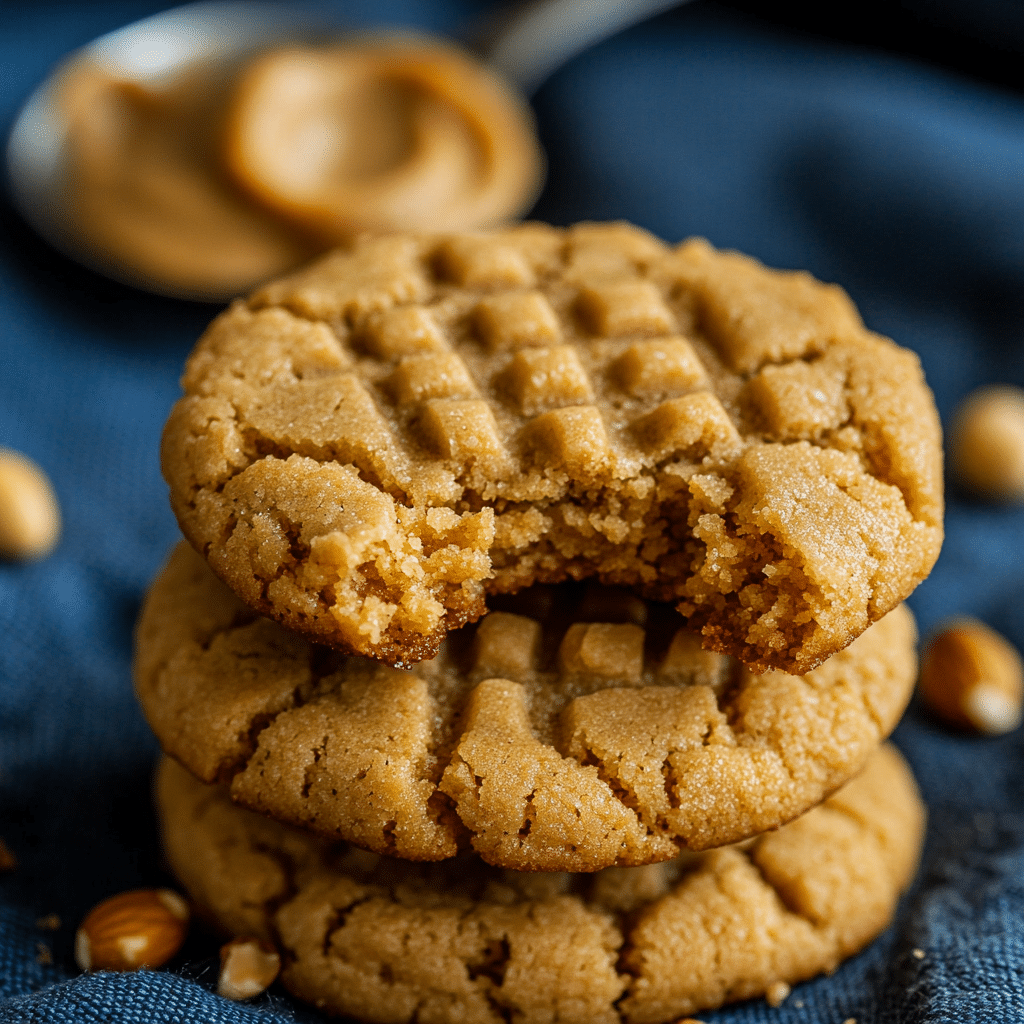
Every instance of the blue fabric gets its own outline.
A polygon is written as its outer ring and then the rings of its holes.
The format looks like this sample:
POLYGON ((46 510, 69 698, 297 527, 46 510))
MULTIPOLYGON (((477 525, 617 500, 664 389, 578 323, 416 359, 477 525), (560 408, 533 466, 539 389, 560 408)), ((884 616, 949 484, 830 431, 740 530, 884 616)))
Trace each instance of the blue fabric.
MULTIPOLYGON (((803 267, 848 287, 869 325, 919 352, 945 421, 968 389, 991 380, 1024 384, 1024 98, 897 57, 777 31, 699 2, 607 41, 562 69, 534 98, 551 172, 536 214, 560 224, 586 218, 627 218, 673 240, 695 232, 779 266, 803 267)), ((156 298, 107 282, 54 254, 23 225, 4 198, 0 213, 0 443, 29 453, 53 479, 65 516, 65 535, 53 557, 35 565, 0 565, 0 834, 21 861, 17 870, 0 878, 0 1022, 278 1021, 319 1019, 276 989, 252 1005, 236 1006, 211 995, 217 941, 197 930, 169 972, 80 977, 71 959, 74 927, 93 903, 126 887, 166 884, 148 793, 156 746, 132 698, 129 670, 132 627, 143 591, 178 535, 158 470, 158 440, 185 356, 216 308, 156 298), (36 925, 51 912, 63 921, 55 932, 36 925)), ((932 815, 920 878, 885 935, 830 977, 799 986, 779 1010, 756 1000, 701 1017, 721 1022, 1016 1022, 1024 1019, 1024 735, 984 740, 953 735, 914 704, 895 737, 916 771, 932 815)), ((1024 648, 1024 511, 983 505, 951 489, 945 547, 936 569, 910 600, 925 635, 946 615, 974 613, 1024 648)), ((139 0, 110 0, 71 7, 51 2, 4 6, 0 46, 0 125, 6 129, 31 89, 68 50, 159 7, 139 0)), ((382 19, 465 35, 487 5, 462 0, 335 4, 351 25, 382 19)), ((976 12, 981 37, 1009 7, 996 1, 956 7, 960 23, 976 12)))

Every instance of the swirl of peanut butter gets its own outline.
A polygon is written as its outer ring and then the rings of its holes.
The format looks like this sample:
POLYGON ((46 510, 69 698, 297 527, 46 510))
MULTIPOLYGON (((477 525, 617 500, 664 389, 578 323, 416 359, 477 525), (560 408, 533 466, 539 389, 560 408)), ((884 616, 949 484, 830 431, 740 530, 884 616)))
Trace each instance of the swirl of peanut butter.
POLYGON ((218 300, 228 298, 306 262, 324 247, 242 194, 220 165, 220 132, 228 86, 201 69, 192 69, 161 88, 117 79, 91 63, 70 67, 61 87, 68 128, 65 146, 64 219, 73 246, 85 259, 117 277, 151 290, 183 297, 218 300))
POLYGON ((363 230, 462 230, 493 225, 521 214, 532 205, 542 181, 544 162, 529 108, 522 98, 477 60, 447 44, 415 37, 390 37, 321 48, 288 48, 269 53, 250 64, 237 86, 225 128, 226 163, 238 182, 268 207, 328 241, 342 241, 363 230))
POLYGON ((192 66, 159 85, 120 80, 89 61, 72 61, 62 76, 60 96, 66 122, 63 216, 73 248, 87 261, 119 278, 149 289, 183 297, 223 300, 296 268, 320 252, 363 231, 463 229, 488 226, 514 217, 531 206, 543 179, 543 158, 527 103, 476 59, 446 43, 402 36, 320 48, 292 46, 262 53, 231 77, 215 67, 192 66))

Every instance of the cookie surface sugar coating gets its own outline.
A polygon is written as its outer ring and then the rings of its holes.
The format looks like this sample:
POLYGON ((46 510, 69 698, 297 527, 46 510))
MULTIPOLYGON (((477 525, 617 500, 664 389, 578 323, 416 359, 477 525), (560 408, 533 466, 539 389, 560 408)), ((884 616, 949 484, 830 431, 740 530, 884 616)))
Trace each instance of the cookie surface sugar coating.
POLYGON ((138 629, 136 687, 144 712, 164 748, 204 782, 225 781, 235 801, 273 817, 379 853, 417 860, 443 860, 472 847, 486 862, 512 869, 581 871, 665 861, 679 852, 725 845, 778 826, 806 811, 849 779, 896 724, 912 692, 916 671, 913 618, 902 605, 828 662, 801 678, 776 672, 758 676, 724 656, 702 650, 674 611, 595 584, 533 588, 509 600, 517 611, 496 611, 448 638, 437 658, 403 671, 313 645, 250 610, 182 543, 147 598, 138 629))
POLYGON ((883 930, 917 866, 925 814, 908 768, 893 748, 885 746, 874 752, 864 772, 827 801, 786 827, 746 844, 639 868, 614 868, 592 875, 518 873, 489 868, 470 856, 444 865, 413 865, 320 840, 234 806, 222 789, 204 786, 168 759, 160 767, 157 796, 167 859, 202 913, 228 933, 274 940, 284 953, 281 980, 292 993, 326 1011, 370 1021, 478 1024, 561 1022, 565 1024, 659 1024, 731 1001, 758 996, 777 983, 793 983, 833 969, 883 930))
POLYGON ((781 273, 694 240, 673 249, 628 224, 583 224, 567 230, 527 224, 489 233, 369 237, 261 290, 214 321, 187 362, 184 389, 163 433, 162 462, 174 510, 187 539, 250 606, 321 642, 400 665, 433 656, 445 632, 483 614, 485 593, 511 592, 532 583, 593 576, 677 606, 710 647, 757 667, 803 673, 843 647, 900 602, 931 569, 942 539, 941 449, 937 415, 915 355, 866 330, 846 294, 803 273, 781 273))

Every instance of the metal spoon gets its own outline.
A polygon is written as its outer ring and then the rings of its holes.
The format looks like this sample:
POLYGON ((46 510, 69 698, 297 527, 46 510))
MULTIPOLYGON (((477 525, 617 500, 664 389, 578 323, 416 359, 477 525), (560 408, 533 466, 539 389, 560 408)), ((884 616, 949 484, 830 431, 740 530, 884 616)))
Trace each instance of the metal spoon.
MULTIPOLYGON (((308 10, 267 3, 218 0, 179 7, 144 19, 102 36, 75 53, 32 93, 15 120, 6 150, 12 200, 22 215, 51 245, 71 258, 108 277, 153 290, 152 286, 134 279, 88 250, 68 227, 61 200, 65 190, 63 153, 69 130, 69 118, 60 101, 61 77, 73 63, 86 61, 118 79, 157 88, 189 67, 222 68, 225 73, 255 52, 272 44, 337 34, 337 28, 316 23, 308 10)), ((517 10, 482 55, 494 69, 529 94, 566 61, 602 39, 686 0, 545 0, 517 10)), ((161 287, 161 292, 191 299, 196 296, 161 287)))

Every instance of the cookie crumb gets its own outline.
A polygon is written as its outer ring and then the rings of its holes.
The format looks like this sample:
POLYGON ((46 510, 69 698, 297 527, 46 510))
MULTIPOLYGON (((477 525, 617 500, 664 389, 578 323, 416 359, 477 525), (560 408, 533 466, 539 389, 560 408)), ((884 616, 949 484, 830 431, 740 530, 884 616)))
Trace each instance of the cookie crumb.
POLYGON ((842 1023, 845 1024, 857 1024, 857 1022, 856 1018, 848 1018, 842 1023))
POLYGON ((2 838, 0 838, 0 872, 12 871, 17 868, 18 864, 17 858, 6 844, 2 838))
POLYGON ((793 1003, 795 1008, 799 1009, 803 1009, 805 1004, 802 1000, 798 1000, 793 1003))
POLYGON ((921 948, 916 948, 911 951, 911 955, 916 959, 920 961, 924 959, 926 954, 921 948))
POLYGON ((50 949, 45 943, 37 943, 36 946, 37 953, 36 958, 36 962, 41 965, 53 965, 53 957, 50 949))
POLYGON ((783 981, 777 981, 768 986, 765 995, 766 1000, 772 1008, 776 1008, 782 1004, 789 995, 791 991, 790 985, 783 981))
POLYGON ((51 913, 38 918, 35 923, 36 928, 43 930, 57 931, 61 926, 61 919, 59 915, 55 913, 51 913))

